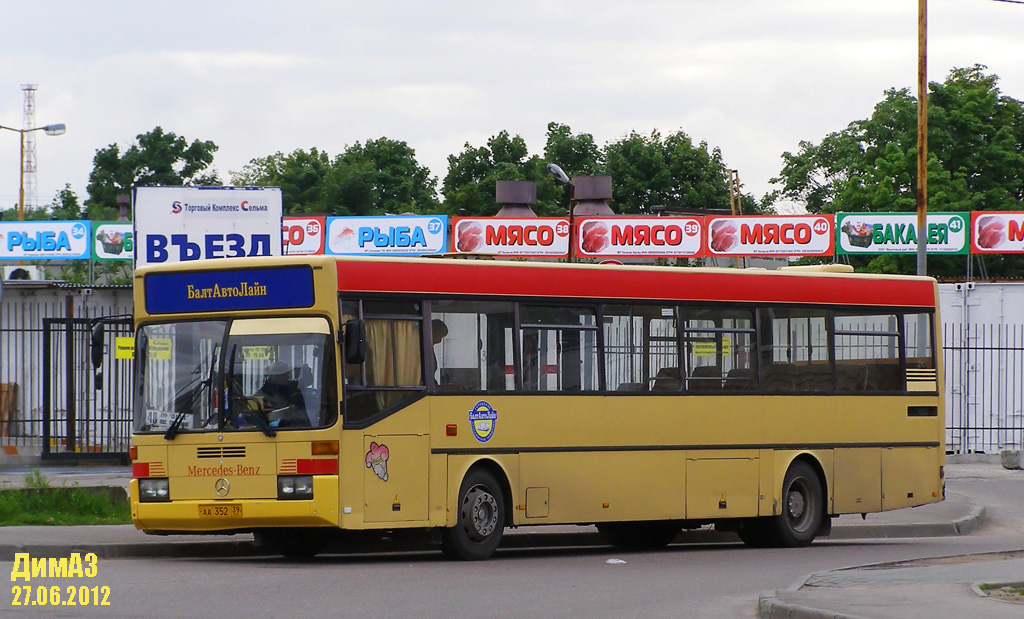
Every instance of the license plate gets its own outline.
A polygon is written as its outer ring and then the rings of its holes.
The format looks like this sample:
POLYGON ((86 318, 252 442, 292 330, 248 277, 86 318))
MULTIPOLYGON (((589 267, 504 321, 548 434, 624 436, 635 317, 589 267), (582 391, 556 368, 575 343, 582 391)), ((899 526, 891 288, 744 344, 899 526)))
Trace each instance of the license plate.
POLYGON ((208 505, 199 505, 199 517, 204 518, 240 518, 243 514, 242 505, 238 504, 225 504, 223 505, 212 504, 208 505))

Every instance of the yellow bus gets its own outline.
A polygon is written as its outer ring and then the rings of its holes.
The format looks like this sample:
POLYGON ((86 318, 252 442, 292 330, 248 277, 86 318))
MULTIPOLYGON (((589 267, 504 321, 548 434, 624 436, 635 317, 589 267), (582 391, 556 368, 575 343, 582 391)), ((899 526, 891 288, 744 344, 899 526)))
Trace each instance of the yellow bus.
POLYGON ((418 258, 350 258, 318 256, 205 261, 139 268, 135 275, 136 348, 131 503, 134 525, 148 533, 251 532, 283 555, 310 557, 347 532, 435 533, 446 556, 470 561, 492 556, 507 527, 558 524, 596 525, 613 545, 651 549, 670 543, 682 529, 709 526, 737 532, 744 542, 758 546, 802 546, 829 532, 832 516, 876 512, 941 501, 944 494, 944 418, 934 279, 852 274, 835 268, 778 271, 536 263, 418 258))

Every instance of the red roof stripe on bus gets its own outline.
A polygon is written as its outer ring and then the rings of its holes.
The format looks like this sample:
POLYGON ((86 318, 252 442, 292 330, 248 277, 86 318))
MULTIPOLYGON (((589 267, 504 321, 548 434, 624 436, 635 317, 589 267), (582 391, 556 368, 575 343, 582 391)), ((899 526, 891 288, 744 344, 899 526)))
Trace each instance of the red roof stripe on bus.
POLYGON ((389 292, 446 295, 450 294, 586 298, 661 299, 676 301, 713 301, 890 305, 894 306, 935 307, 933 282, 929 280, 895 279, 871 279, 846 276, 789 275, 745 272, 728 273, 687 270, 643 271, 615 267, 589 269, 501 266, 494 264, 439 263, 434 264, 384 260, 380 261, 342 261, 338 263, 338 283, 340 292, 389 292))

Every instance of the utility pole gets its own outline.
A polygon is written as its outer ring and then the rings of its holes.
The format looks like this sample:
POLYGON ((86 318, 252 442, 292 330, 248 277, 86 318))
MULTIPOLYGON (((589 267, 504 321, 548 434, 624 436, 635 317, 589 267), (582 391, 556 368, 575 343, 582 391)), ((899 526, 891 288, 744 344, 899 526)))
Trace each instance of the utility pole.
POLYGON ((917 139, 918 146, 917 159, 917 190, 916 194, 917 214, 917 275, 927 275, 927 161, 928 157, 927 146, 927 105, 928 89, 926 69, 927 65, 926 43, 927 39, 927 0, 918 0, 918 94, 917 139))

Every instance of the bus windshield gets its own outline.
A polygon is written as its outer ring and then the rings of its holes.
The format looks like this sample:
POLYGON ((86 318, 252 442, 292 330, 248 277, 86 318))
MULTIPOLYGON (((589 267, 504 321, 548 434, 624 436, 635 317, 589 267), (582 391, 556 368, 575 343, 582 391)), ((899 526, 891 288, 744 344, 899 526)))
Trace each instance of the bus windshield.
POLYGON ((272 434, 278 429, 313 428, 332 426, 338 417, 336 407, 329 404, 337 399, 332 340, 328 322, 322 318, 274 318, 183 322, 143 325, 138 333, 135 427, 136 432, 167 432, 168 439, 180 432, 254 431, 272 434))

